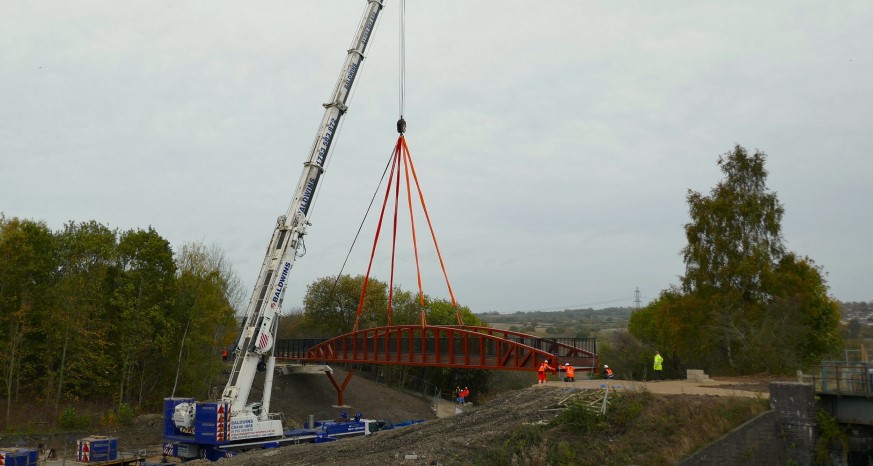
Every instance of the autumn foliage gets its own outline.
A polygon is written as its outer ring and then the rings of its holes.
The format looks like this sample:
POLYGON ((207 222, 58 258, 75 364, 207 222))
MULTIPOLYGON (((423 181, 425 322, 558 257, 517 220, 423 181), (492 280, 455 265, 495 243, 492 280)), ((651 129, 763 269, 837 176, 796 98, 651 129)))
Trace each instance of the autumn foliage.
POLYGON ((43 222, 0 216, 0 330, 4 335, 0 350, 0 398, 5 401, 7 423, 11 404, 16 401, 39 402, 53 407, 59 416, 67 403, 78 401, 98 401, 120 406, 154 409, 175 389, 176 396, 208 396, 220 372, 219 358, 212 358, 236 331, 234 305, 239 298, 239 283, 219 251, 195 243, 183 245, 177 253, 153 228, 124 231, 114 230, 96 222, 68 223, 59 231, 51 231, 43 222))
POLYGON ((687 198, 691 220, 685 226, 687 245, 681 250, 686 269, 679 284, 661 292, 658 298, 630 318, 629 330, 634 336, 666 353, 672 368, 690 367, 707 369, 714 372, 753 373, 758 372, 789 373, 816 363, 841 348, 838 303, 829 296, 822 270, 810 258, 785 250, 780 223, 785 209, 766 185, 765 154, 761 151, 750 155, 742 146, 735 146, 734 150, 719 157, 718 164, 725 176, 707 195, 689 190, 687 198))

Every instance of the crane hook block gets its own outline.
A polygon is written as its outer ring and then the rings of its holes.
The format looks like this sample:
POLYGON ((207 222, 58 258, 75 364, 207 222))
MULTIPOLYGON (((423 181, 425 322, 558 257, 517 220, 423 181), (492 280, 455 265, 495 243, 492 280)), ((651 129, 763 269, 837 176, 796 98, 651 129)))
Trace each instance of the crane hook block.
POLYGON ((397 130, 399 134, 405 133, 406 129, 406 120, 401 117, 397 122, 397 130))

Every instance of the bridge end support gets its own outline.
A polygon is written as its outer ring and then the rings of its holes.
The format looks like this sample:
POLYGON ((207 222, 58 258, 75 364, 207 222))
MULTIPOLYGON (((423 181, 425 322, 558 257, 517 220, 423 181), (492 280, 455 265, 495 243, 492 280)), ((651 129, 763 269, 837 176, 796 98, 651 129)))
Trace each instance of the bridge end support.
POLYGON ((333 407, 349 407, 344 404, 344 391, 352 376, 354 371, 352 368, 347 374, 341 386, 340 384, 339 386, 333 376, 332 371, 326 369, 325 373, 334 387, 337 392, 338 397, 337 406, 333 407))

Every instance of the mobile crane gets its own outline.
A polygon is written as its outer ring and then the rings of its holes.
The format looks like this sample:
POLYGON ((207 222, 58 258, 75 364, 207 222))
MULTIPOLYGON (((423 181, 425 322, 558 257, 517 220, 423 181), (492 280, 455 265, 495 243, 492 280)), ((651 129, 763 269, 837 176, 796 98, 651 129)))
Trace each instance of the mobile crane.
MULTIPOLYGON (((287 213, 278 218, 244 317, 235 349, 233 366, 220 400, 208 402, 197 402, 190 398, 166 398, 164 405, 164 453, 184 459, 205 458, 217 459, 245 449, 275 447, 285 443, 296 443, 304 439, 325 437, 326 433, 283 432, 281 415, 269 412, 275 360, 272 351, 281 307, 289 274, 298 256, 308 224, 307 219, 320 178, 340 121, 347 109, 346 103, 361 67, 366 49, 384 5, 382 0, 367 0, 367 5, 329 102, 324 104, 325 112, 287 213), (265 371, 263 396, 260 401, 249 402, 249 396, 256 373, 265 371)), ((356 418, 357 425, 345 430, 366 432, 369 424, 356 418)))

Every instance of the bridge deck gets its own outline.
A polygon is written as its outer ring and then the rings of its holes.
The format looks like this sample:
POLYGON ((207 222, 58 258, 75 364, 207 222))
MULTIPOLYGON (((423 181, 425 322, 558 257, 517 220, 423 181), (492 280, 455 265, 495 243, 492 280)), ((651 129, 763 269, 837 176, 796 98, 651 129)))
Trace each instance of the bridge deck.
POLYGON ((807 377, 813 384, 817 395, 821 401, 823 409, 840 422, 854 424, 873 425, 873 364, 861 362, 835 361, 829 361, 817 366, 813 374, 807 377))

